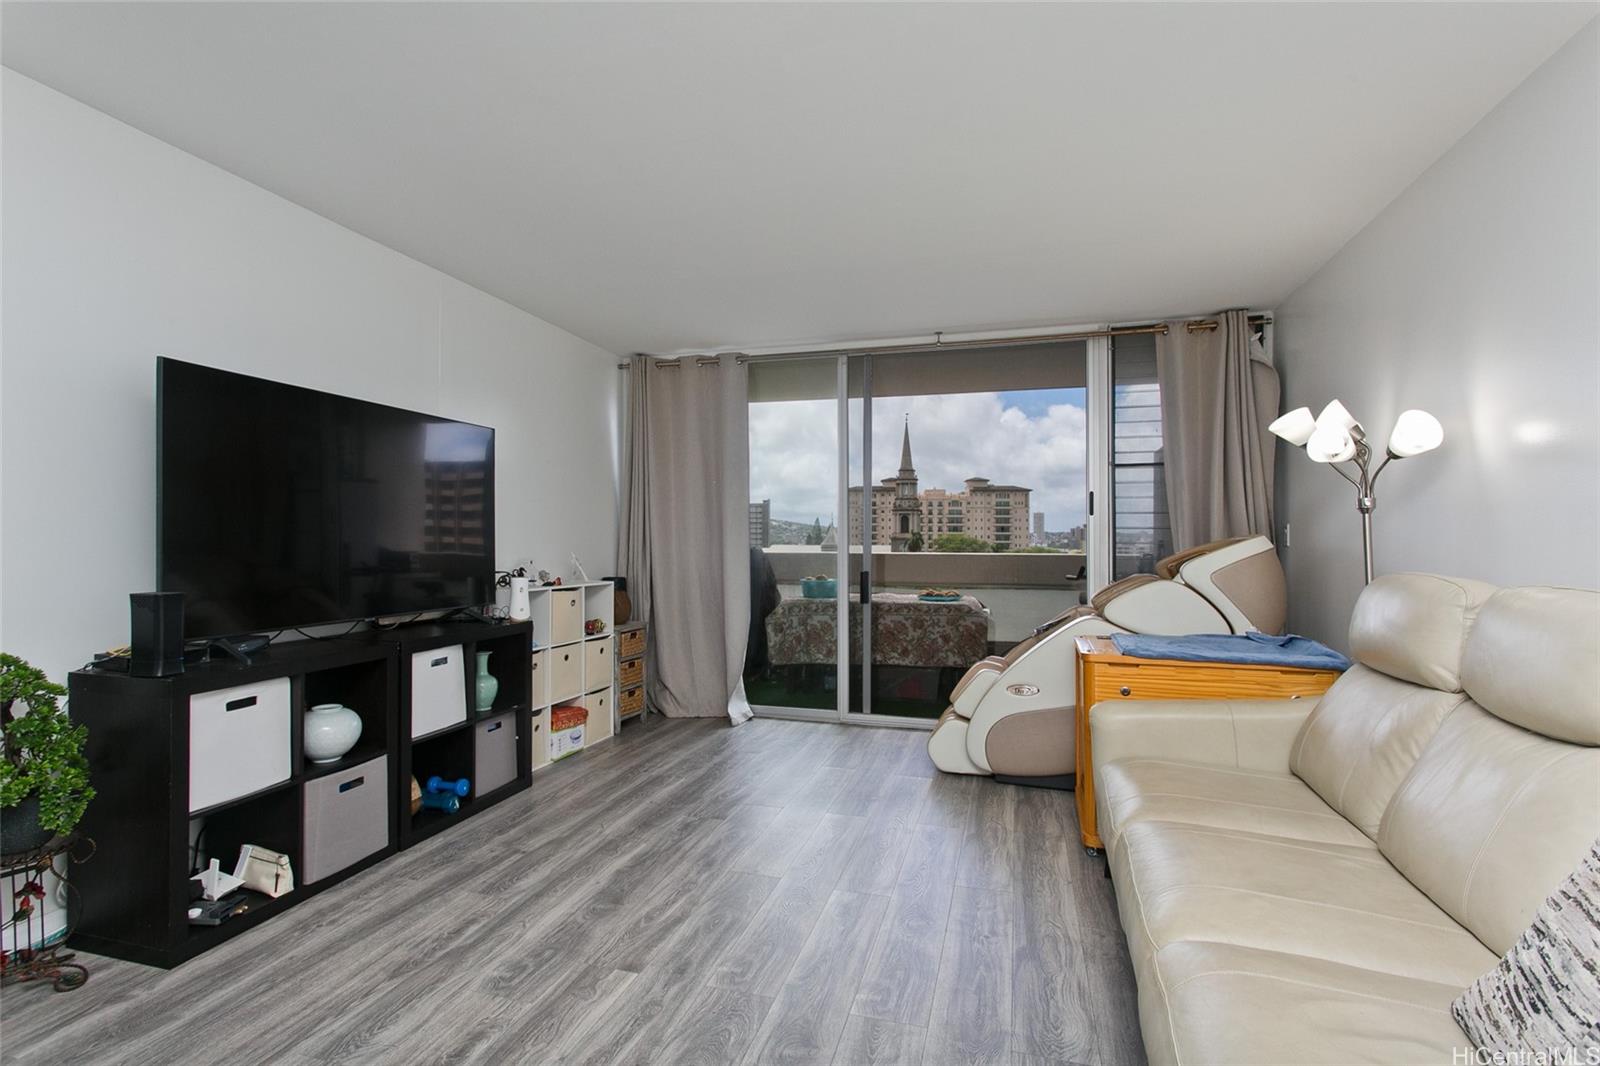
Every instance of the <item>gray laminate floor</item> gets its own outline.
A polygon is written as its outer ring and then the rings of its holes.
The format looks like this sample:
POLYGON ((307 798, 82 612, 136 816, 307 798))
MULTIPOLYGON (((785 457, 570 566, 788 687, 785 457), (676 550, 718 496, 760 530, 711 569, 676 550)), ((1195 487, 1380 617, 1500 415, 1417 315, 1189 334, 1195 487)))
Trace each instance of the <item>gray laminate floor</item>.
POLYGON ((23 985, 0 996, 0 1057, 18 1063, 540 1063, 1073 1063, 1108 1066, 1143 1062, 1132 979, 1108 881, 1078 845, 1072 795, 936 774, 925 758, 923 733, 763 720, 733 730, 719 722, 657 722, 627 726, 620 738, 538 773, 529 792, 366 872, 171 973, 93 958, 90 984, 68 994, 23 985))

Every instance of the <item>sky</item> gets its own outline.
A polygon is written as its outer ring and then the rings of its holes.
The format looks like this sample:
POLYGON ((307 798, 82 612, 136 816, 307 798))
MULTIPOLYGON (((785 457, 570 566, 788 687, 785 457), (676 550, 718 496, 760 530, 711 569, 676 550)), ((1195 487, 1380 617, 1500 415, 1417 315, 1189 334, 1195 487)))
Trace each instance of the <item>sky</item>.
MULTIPOLYGON (((1084 389, 1038 390, 880 398, 873 401, 873 482, 894 475, 899 465, 902 431, 909 414, 913 458, 922 491, 934 487, 959 492, 966 477, 978 477, 1031 488, 1030 510, 1045 512, 1047 531, 1064 531, 1083 523, 1086 506, 1086 417, 1084 389)), ((835 400, 824 399, 757 403, 750 405, 750 499, 771 499, 773 518, 809 522, 820 516, 825 526, 836 511, 835 400)), ((860 484, 860 447, 851 442, 851 484, 860 484)), ((859 437, 860 400, 851 402, 851 423, 859 437)))

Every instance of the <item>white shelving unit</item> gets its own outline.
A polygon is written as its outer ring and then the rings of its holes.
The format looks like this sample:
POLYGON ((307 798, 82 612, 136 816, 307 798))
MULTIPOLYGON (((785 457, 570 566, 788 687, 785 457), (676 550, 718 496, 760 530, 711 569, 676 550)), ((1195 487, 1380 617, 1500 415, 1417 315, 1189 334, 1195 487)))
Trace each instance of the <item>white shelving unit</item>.
POLYGON ((589 712, 585 733, 584 748, 614 737, 618 727, 614 668, 615 650, 612 582, 598 581, 530 589, 532 633, 532 728, 530 741, 533 770, 549 765, 548 743, 551 708, 565 704, 582 704, 589 712), (605 623, 602 634, 587 637, 584 623, 597 619, 605 623))

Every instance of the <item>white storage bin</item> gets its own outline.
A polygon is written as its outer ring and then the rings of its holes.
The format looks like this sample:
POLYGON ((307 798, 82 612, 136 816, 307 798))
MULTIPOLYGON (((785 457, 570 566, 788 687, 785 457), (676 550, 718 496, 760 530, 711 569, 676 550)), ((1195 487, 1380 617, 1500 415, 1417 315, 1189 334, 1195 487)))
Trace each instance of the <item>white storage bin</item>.
POLYGON ((583 637, 584 613, 584 596, 581 589, 564 589, 559 587, 552 590, 551 605, 551 644, 558 644, 579 640, 583 637))
POLYGON ((547 682, 549 688, 546 699, 553 704, 583 694, 583 645, 573 644, 549 649, 547 664, 548 673, 547 682))
POLYGON ((301 875, 305 883, 310 884, 332 875, 383 849, 389 842, 390 800, 387 756, 380 756, 348 770, 307 781, 304 785, 304 854, 301 875))
POLYGON ((467 720, 463 647, 459 644, 413 653, 411 665, 411 738, 421 737, 467 720))
POLYGON ((548 764, 550 760, 550 746, 548 740, 548 708, 542 708, 534 713, 530 718, 531 727, 530 750, 532 768, 537 769, 548 764))
POLYGON ((587 690, 592 690, 602 684, 608 684, 612 681, 613 639, 610 635, 599 639, 586 641, 584 645, 585 669, 585 679, 583 687, 587 690))
POLYGON ((190 732, 189 812, 203 810, 288 780, 291 774, 290 679, 278 678, 259 683, 197 694, 190 698, 190 732))
POLYGON ((547 651, 542 649, 533 651, 531 657, 530 706, 539 707, 549 702, 547 697, 548 685, 547 651))
POLYGON ((517 775, 516 714, 508 714, 477 723, 474 727, 474 741, 475 753, 473 787, 474 797, 491 793, 516 779, 517 775))

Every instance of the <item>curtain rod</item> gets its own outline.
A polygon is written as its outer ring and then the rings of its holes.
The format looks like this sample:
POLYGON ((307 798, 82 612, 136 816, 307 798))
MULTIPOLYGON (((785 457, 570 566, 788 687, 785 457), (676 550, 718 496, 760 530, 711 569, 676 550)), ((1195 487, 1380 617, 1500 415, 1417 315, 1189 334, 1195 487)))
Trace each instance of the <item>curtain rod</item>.
MULTIPOLYGON (((1149 334, 1165 335, 1170 331, 1167 322, 1053 334, 969 340, 945 343, 942 332, 935 333, 936 341, 929 343, 868 345, 774 353, 768 356, 752 356, 745 353, 732 353, 738 363, 747 363, 753 359, 812 358, 827 356, 878 354, 923 354, 941 351, 957 351, 978 348, 1014 347, 1094 338, 1149 334)), ((1208 332, 1220 327, 1217 320, 1203 319, 1185 323, 1188 333, 1208 332)), ((695 356, 696 366, 720 365, 720 356, 695 356)), ((680 360, 656 358, 655 365, 659 368, 673 368, 681 365, 680 360)), ((1272 321, 1269 315, 1253 315, 1248 317, 1251 324, 1260 324, 1272 321)), ((632 363, 617 363, 618 369, 628 369, 632 363)))

